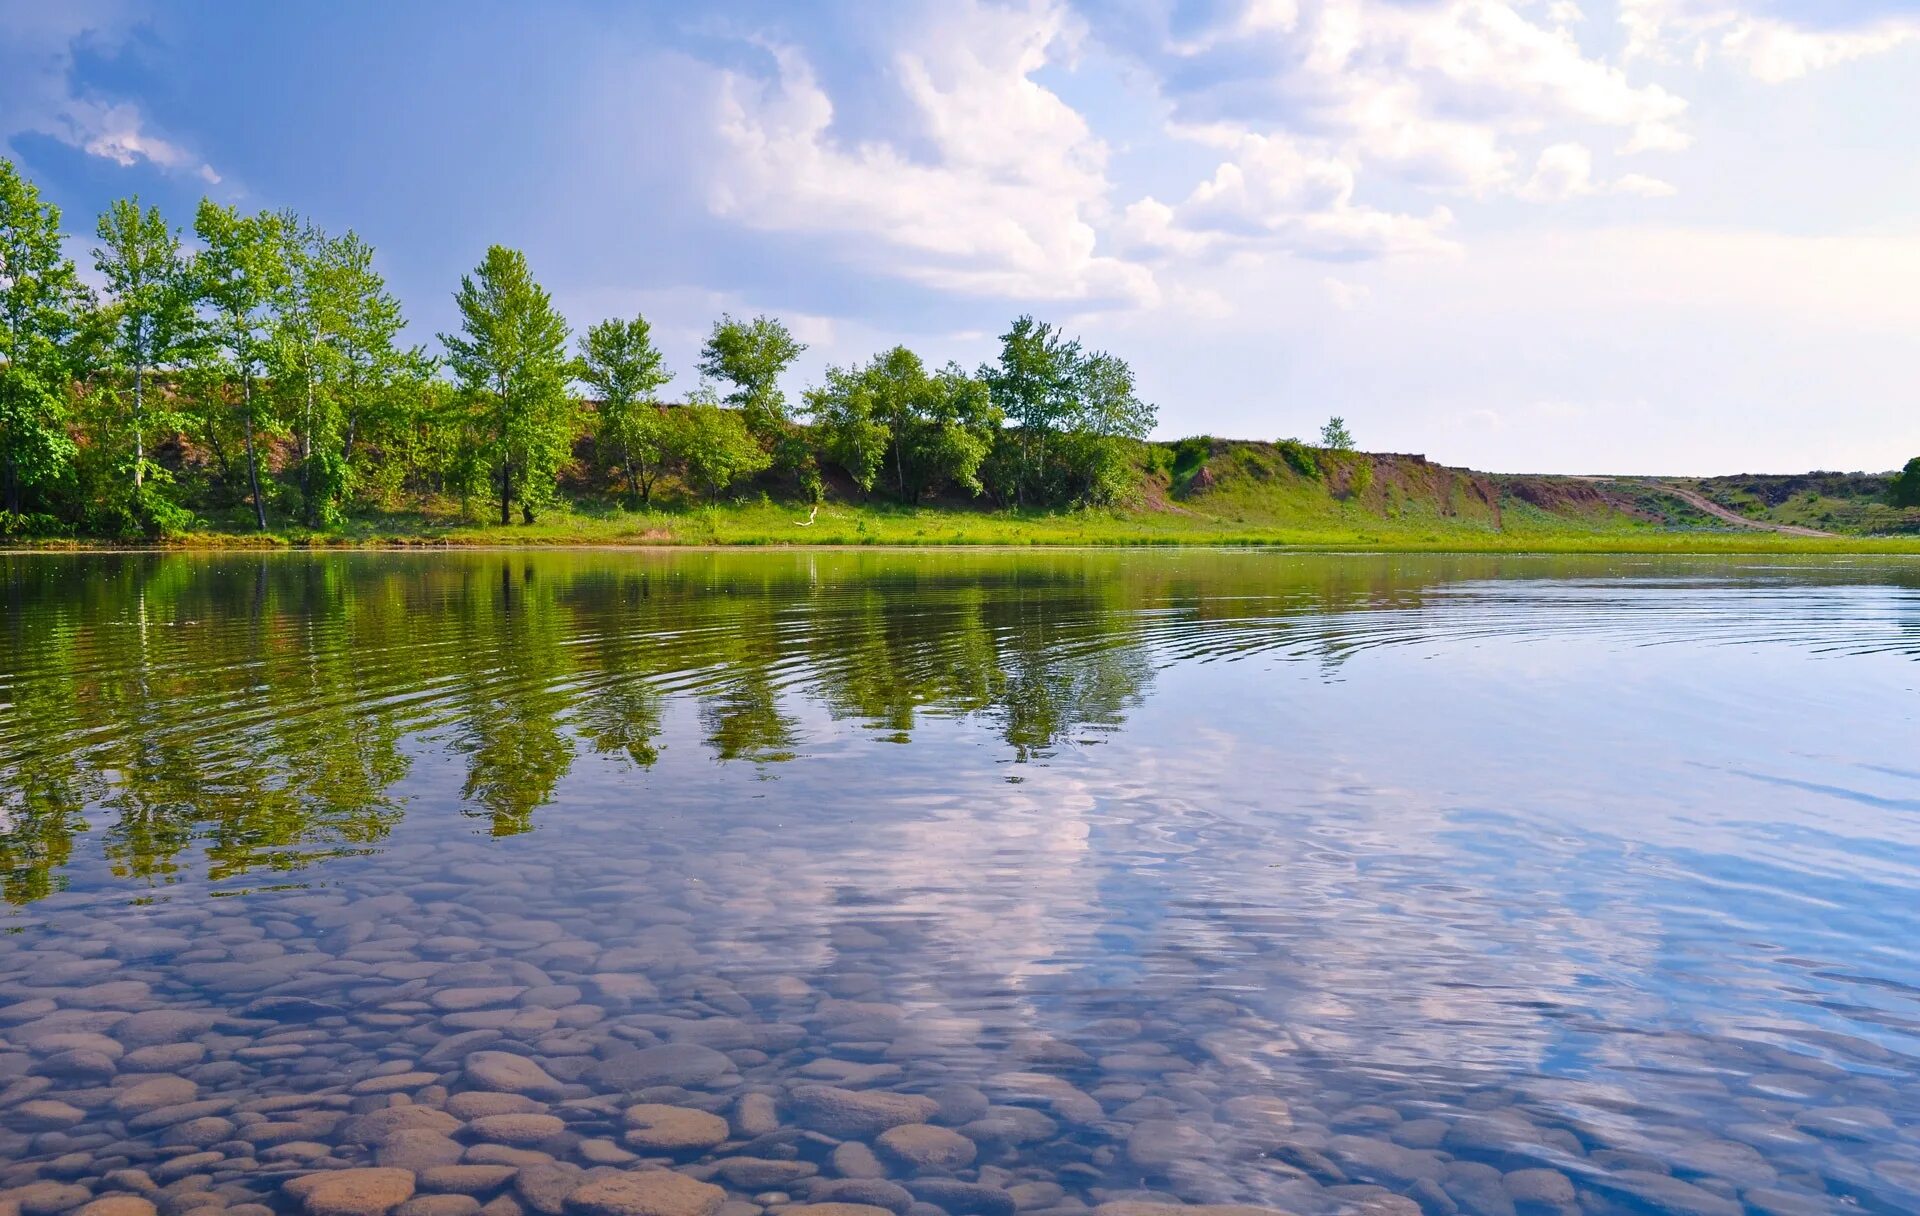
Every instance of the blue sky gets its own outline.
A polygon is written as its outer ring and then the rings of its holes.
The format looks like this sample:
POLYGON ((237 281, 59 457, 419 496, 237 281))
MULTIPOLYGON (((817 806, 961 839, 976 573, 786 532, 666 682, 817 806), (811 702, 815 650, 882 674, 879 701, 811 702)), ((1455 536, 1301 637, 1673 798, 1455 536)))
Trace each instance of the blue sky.
POLYGON ((899 0, 883 3, 443 3, 300 5, 0 0, 0 145, 65 213, 78 255, 106 202, 136 192, 184 225, 201 194, 249 207, 289 207, 372 240, 422 342, 451 323, 451 290, 493 241, 522 247, 577 329, 605 315, 646 313, 687 388, 701 335, 719 312, 781 314, 812 347, 788 386, 902 340, 936 361, 978 362, 1019 311, 1051 318, 1131 360, 1169 435, 1310 436, 1329 413, 1345 414, 1362 445, 1495 470, 1689 472, 1895 467, 1920 446, 1920 0, 899 0))

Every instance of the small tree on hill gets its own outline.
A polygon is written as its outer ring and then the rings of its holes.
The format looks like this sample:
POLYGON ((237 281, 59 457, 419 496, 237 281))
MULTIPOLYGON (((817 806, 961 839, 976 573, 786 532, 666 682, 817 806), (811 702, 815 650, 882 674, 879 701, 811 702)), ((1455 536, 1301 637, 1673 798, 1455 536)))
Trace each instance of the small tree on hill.
POLYGON ((1329 450, 1345 452, 1354 450, 1355 444, 1353 437, 1346 425, 1344 418, 1340 416, 1331 416, 1321 431, 1321 447, 1329 450))
POLYGON ((788 419, 788 407, 778 379, 806 349, 778 319, 762 316, 744 322, 725 314, 715 325, 700 356, 699 369, 703 375, 733 385, 725 400, 738 409, 755 434, 771 438, 782 430, 788 419))
POLYGON ((649 323, 638 315, 630 321, 611 318, 589 327, 581 345, 579 378, 599 396, 596 443, 601 458, 615 460, 625 474, 629 496, 641 504, 650 503, 651 490, 664 452, 665 422, 656 399, 657 390, 673 378, 663 367, 664 357, 651 340, 649 323))

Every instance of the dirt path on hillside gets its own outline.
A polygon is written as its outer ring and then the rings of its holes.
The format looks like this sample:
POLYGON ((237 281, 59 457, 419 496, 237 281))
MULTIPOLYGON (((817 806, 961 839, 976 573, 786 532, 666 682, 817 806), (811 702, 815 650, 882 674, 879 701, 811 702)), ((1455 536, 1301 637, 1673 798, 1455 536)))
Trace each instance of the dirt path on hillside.
POLYGON ((1805 537, 1832 537, 1836 534, 1800 526, 1752 519, 1741 515, 1710 500, 1696 491, 1661 481, 1643 481, 1642 484, 1678 498, 1699 510, 1722 521, 1752 529, 1805 537))

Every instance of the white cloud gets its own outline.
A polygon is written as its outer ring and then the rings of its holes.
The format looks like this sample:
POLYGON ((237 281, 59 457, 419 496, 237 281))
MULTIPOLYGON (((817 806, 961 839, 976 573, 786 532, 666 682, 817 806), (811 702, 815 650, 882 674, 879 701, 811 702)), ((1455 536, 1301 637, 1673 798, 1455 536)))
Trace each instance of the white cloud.
POLYGON ((1644 198, 1668 197, 1676 193, 1675 187, 1663 180, 1638 173, 1627 174, 1609 183, 1594 179, 1592 152, 1582 144, 1568 142, 1551 145, 1541 152, 1532 175, 1516 193, 1527 201, 1546 203, 1562 202, 1599 193, 1621 194, 1644 198))
POLYGON ((891 69, 914 140, 850 142, 835 131, 835 104, 803 53, 790 47, 770 47, 776 66, 771 78, 727 72, 721 81, 719 133, 723 153, 709 197, 711 210, 759 229, 839 235, 875 268, 938 287, 967 293, 1047 299, 1151 301, 1156 290, 1150 271, 1099 252, 1098 228, 1108 209, 1107 150, 1078 112, 1033 77, 1069 47, 1077 29, 1065 11, 1045 2, 1004 9, 973 3, 945 11, 938 20, 916 26, 912 42, 893 51, 891 69))
POLYGON ((1254 246, 1318 258, 1341 260, 1421 252, 1450 251, 1453 247, 1441 234, 1453 217, 1441 206, 1425 217, 1395 214, 1354 202, 1355 174, 1348 161, 1306 151, 1290 136, 1237 133, 1225 128, 1194 136, 1227 146, 1233 158, 1223 162, 1180 203, 1171 206, 1151 197, 1132 204, 1125 213, 1124 234, 1140 246, 1187 255, 1254 246))
POLYGON ((154 133, 137 105, 76 92, 72 83, 75 46, 85 41, 102 48, 116 46, 133 22, 127 7, 112 0, 75 0, 70 4, 22 5, 7 9, 0 45, 0 140, 27 133, 50 137, 90 154, 126 167, 145 162, 169 171, 192 173, 212 184, 222 179, 213 168, 178 143, 154 133))
POLYGON ((1883 53, 1920 38, 1920 15, 1895 5, 1887 15, 1854 23, 1823 25, 1773 14, 1757 14, 1734 0, 1620 0, 1620 23, 1627 36, 1627 55, 1668 62, 1728 59, 1766 83, 1783 83, 1855 59, 1883 53))

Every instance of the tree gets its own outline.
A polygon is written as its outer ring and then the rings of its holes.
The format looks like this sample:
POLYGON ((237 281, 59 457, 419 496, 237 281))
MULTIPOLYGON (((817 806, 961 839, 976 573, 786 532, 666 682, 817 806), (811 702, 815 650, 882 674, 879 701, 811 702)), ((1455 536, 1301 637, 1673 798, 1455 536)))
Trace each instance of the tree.
POLYGON ((1894 480, 1890 489, 1890 502, 1897 507, 1913 507, 1920 506, 1920 457, 1915 457, 1906 464, 1903 470, 1894 480))
POLYGON ((789 419, 785 397, 778 380, 807 347, 795 339, 781 321, 763 315, 745 323, 725 314, 714 326, 700 357, 699 369, 703 375, 734 386, 724 399, 740 410, 753 433, 768 437, 779 431, 789 419))
POLYGON ((52 481, 65 470, 77 450, 66 429, 66 396, 70 375, 68 346, 88 301, 71 261, 62 253, 59 208, 41 201, 36 187, 19 175, 11 162, 0 158, 0 491, 6 512, 21 514, 26 490, 52 481))
POLYGON ((830 369, 825 382, 807 395, 808 407, 822 433, 827 453, 844 467, 863 489, 871 489, 884 463, 900 498, 915 503, 927 492, 949 482, 978 492, 978 472, 999 422, 985 385, 953 365, 930 375, 918 356, 903 346, 879 354, 864 368, 830 369))
POLYGON ((107 316, 111 327, 110 366, 130 379, 132 402, 126 425, 132 441, 130 476, 136 499, 135 510, 145 513, 140 501, 150 469, 144 440, 149 421, 145 395, 147 372, 172 360, 193 327, 191 287, 178 233, 167 225, 156 206, 142 211, 137 197, 115 201, 98 219, 94 266, 106 283, 110 299, 107 316))
POLYGON ((628 321, 610 318, 590 327, 581 343, 580 377, 599 397, 596 444, 601 455, 615 457, 625 474, 629 496, 641 503, 650 503, 652 487, 664 455, 665 423, 655 394, 673 378, 664 368, 664 357, 651 341, 650 326, 643 316, 628 321))
POLYGON ((449 362, 474 413, 472 424, 476 458, 498 488, 501 524, 509 524, 512 505, 519 501, 525 523, 533 522, 535 508, 551 497, 557 472, 569 453, 573 411, 567 388, 572 366, 567 354, 568 328, 546 292, 532 279, 523 253, 494 245, 472 276, 464 276, 455 300, 461 314, 463 337, 441 334, 449 362))
POLYGON ((748 428, 740 412, 710 404, 691 404, 668 411, 670 448, 681 461, 689 484, 705 490, 711 501, 740 480, 765 470, 772 460, 748 428))
POLYGON ((1340 416, 1332 416, 1321 430, 1321 447, 1328 450, 1345 452, 1354 450, 1355 442, 1346 425, 1344 418, 1340 416))
POLYGON ((194 261, 193 276, 197 300, 210 312, 209 336, 240 383, 239 411, 247 462, 248 486, 258 530, 266 531, 267 519, 259 472, 258 438, 263 423, 255 390, 256 375, 271 354, 272 326, 290 285, 288 246, 291 236, 284 216, 263 212, 250 217, 203 199, 196 214, 194 229, 204 248, 194 261))
POLYGON ((1013 495, 1017 505, 1024 505, 1043 471, 1050 439, 1072 410, 1080 348, 1078 341, 1067 339, 1051 326, 1024 314, 1001 336, 1002 350, 997 364, 982 365, 978 375, 988 386, 993 402, 1015 429, 1019 455, 1013 475, 1013 495))
POLYGON ((1087 504, 1111 503, 1125 493, 1132 479, 1127 446, 1146 439, 1157 419, 1157 409, 1137 397, 1132 370, 1124 360, 1105 352, 1095 352, 1076 361, 1072 411, 1068 420, 1066 442, 1069 472, 1076 482, 1076 498, 1087 504))
POLYGON ((806 394, 806 407, 815 424, 827 457, 841 465, 862 491, 871 491, 893 440, 893 430, 884 418, 868 371, 856 368, 828 367, 824 382, 806 394))

